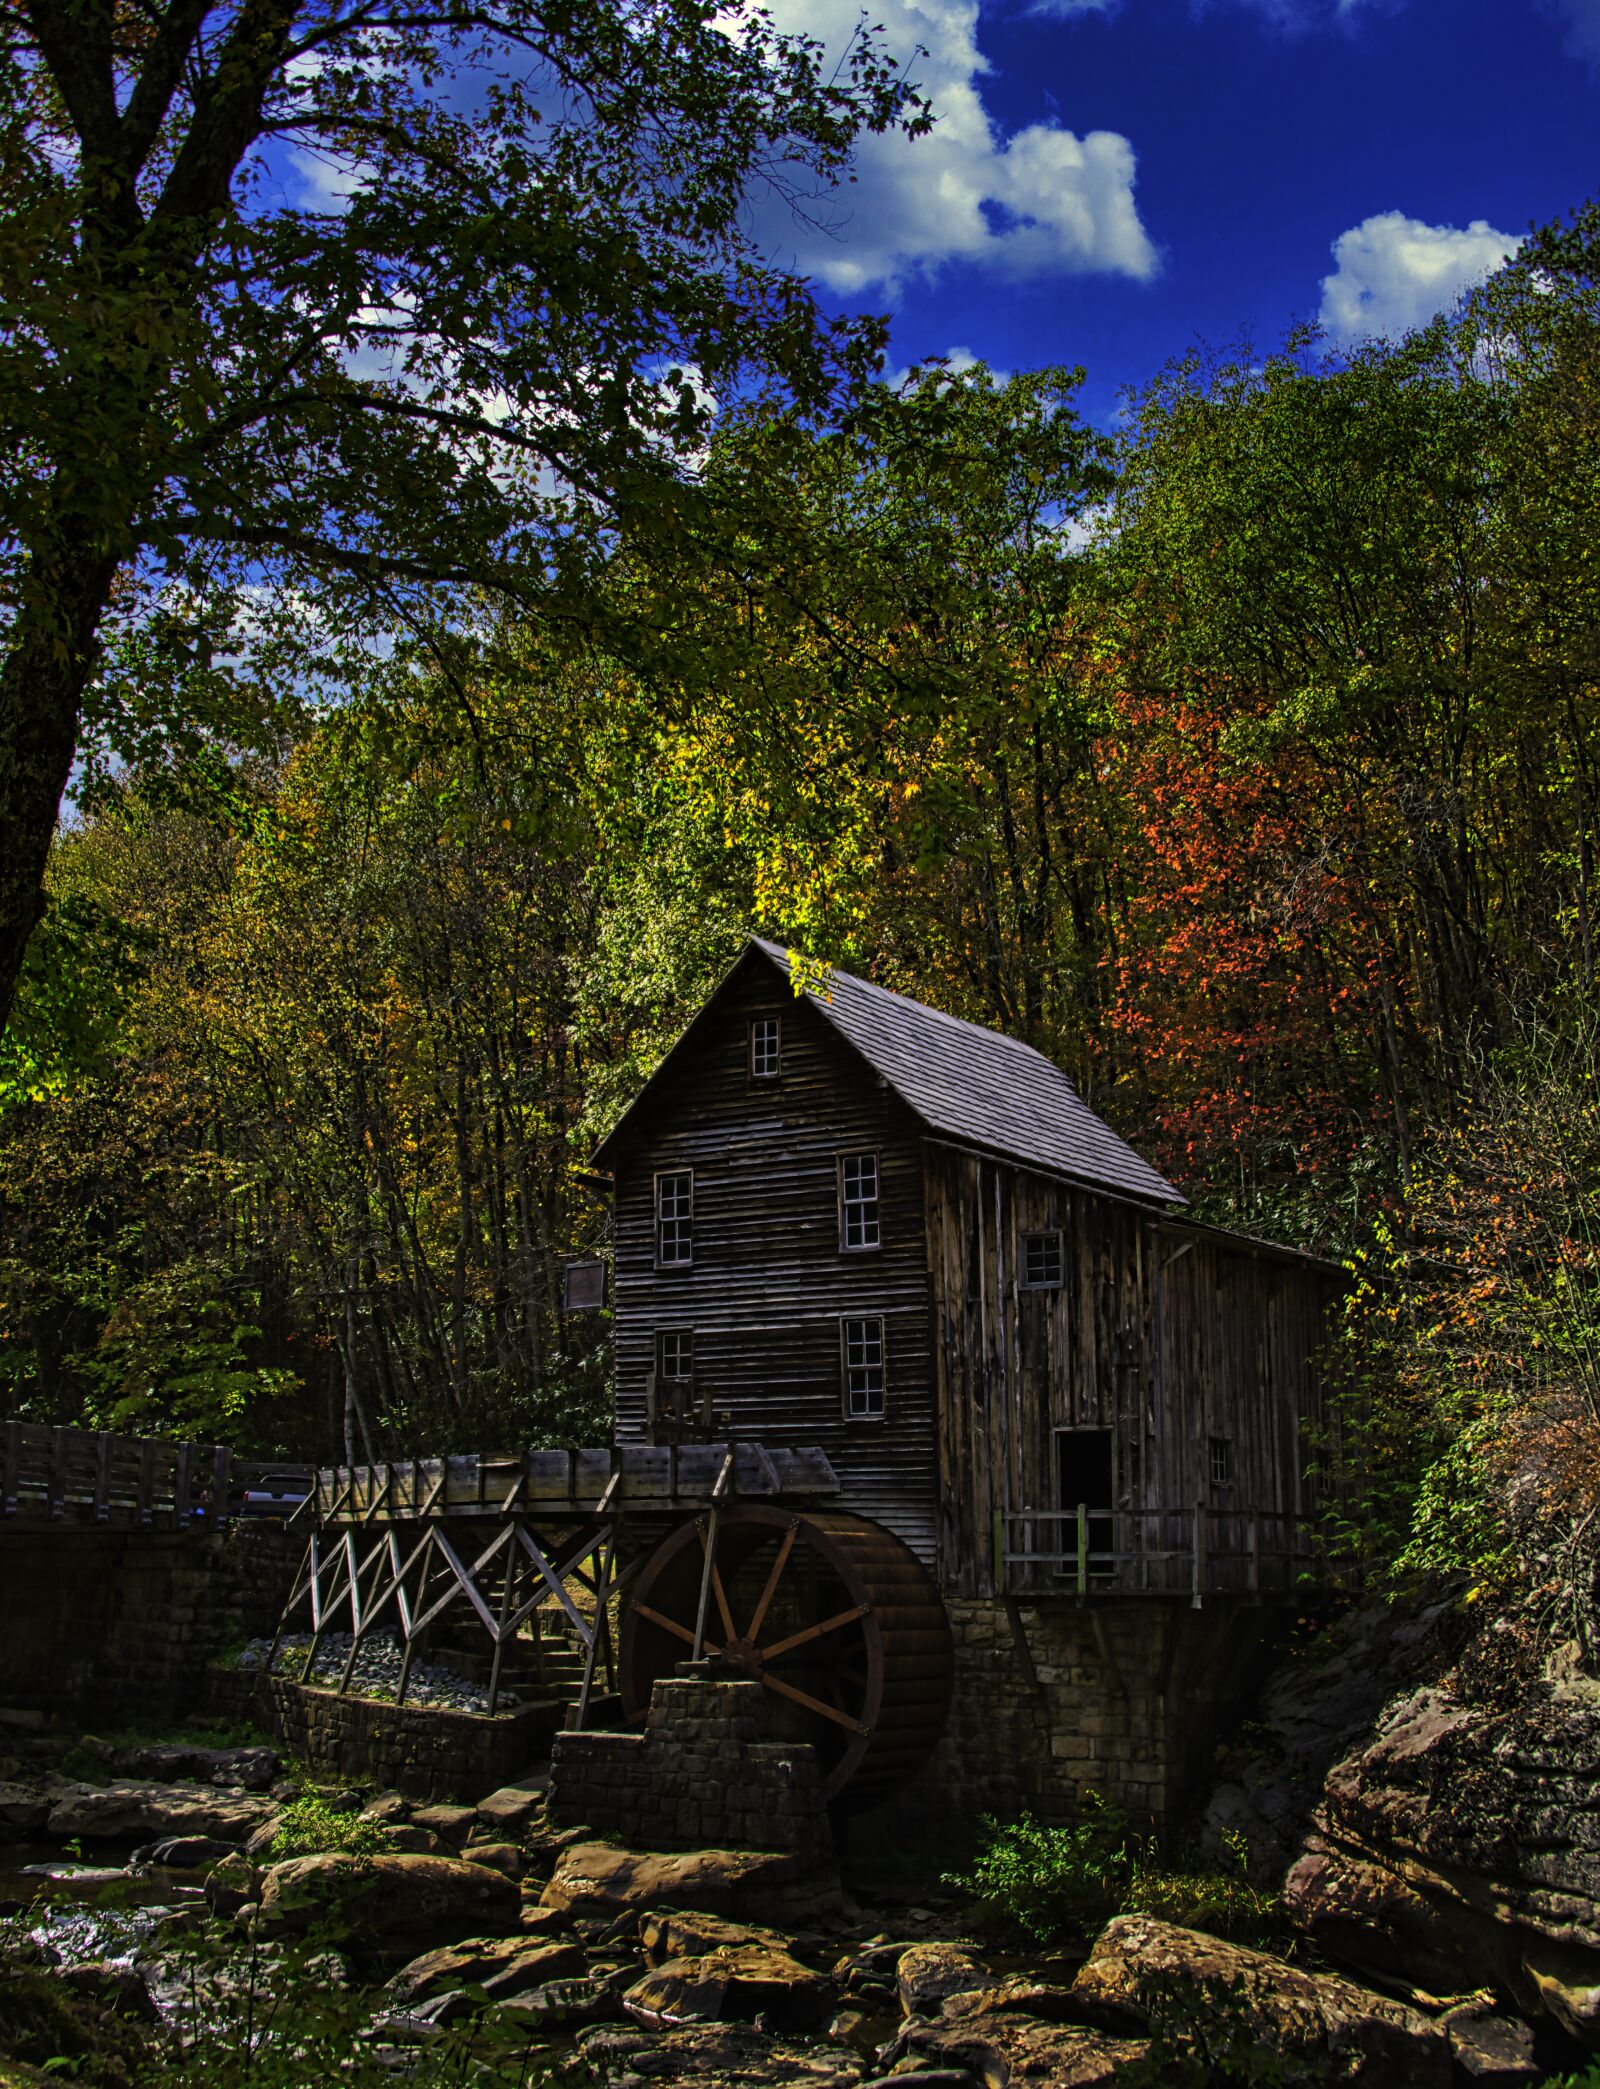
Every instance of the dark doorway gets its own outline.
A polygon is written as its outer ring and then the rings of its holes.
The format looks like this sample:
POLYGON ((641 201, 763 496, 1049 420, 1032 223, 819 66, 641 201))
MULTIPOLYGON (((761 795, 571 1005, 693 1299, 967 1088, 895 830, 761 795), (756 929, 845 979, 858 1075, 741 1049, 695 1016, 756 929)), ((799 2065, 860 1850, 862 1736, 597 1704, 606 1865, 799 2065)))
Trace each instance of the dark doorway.
MULTIPOLYGON (((1075 1511, 1081 1503, 1092 1510, 1108 1511, 1113 1505, 1113 1435, 1110 1429, 1057 1429, 1056 1434, 1058 1506, 1064 1511, 1075 1511)), ((1110 1576, 1113 1545, 1112 1516, 1103 1513, 1087 1519, 1090 1577, 1102 1582, 1110 1576)), ((1063 1521, 1061 1551, 1075 1556, 1077 1529, 1074 1521, 1063 1521)))

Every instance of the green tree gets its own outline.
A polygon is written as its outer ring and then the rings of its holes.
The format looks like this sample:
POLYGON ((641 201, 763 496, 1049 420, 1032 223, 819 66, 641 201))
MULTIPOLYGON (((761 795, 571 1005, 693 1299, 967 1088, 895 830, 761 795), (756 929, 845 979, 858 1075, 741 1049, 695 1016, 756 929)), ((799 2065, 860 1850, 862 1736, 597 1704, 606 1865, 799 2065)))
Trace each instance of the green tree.
POLYGON ((593 620, 592 570, 622 534, 663 547, 684 527, 711 400, 757 381, 819 409, 869 365, 882 330, 824 319, 804 284, 763 260, 746 222, 755 189, 799 197, 840 177, 859 127, 922 126, 927 117, 895 65, 865 33, 834 69, 814 42, 780 36, 757 8, 673 0, 620 9, 603 0, 149 0, 4 0, 0 88, 0 278, 7 314, 0 345, 0 590, 7 606, 0 690, 0 1021, 38 913, 50 836, 81 734, 148 724, 153 683, 180 731, 199 713, 226 723, 240 653, 303 677, 348 666, 376 636, 460 622, 474 588, 504 589, 551 625, 583 632, 593 620), (118 641, 137 646, 141 701, 129 704, 118 641))

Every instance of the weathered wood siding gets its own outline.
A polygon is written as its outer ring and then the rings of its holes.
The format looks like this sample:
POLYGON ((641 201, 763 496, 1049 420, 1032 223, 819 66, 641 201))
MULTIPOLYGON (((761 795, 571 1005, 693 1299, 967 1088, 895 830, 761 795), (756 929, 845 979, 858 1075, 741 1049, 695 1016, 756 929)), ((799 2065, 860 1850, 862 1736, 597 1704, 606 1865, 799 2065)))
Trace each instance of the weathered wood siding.
POLYGON ((929 1141, 926 1146, 926 1191, 938 1393, 939 1571, 945 1584, 963 1593, 990 1593, 994 1512, 1059 1508, 1055 1432, 1070 1427, 1112 1431, 1114 1500, 1098 1507, 1182 1511, 1203 1500, 1214 1510, 1307 1510, 1301 1418, 1316 1414, 1321 1396, 1311 1361, 1325 1338, 1327 1306, 1338 1286, 1326 1273, 1054 1180, 929 1141), (1060 1231, 1063 1283, 1055 1290, 1029 1290, 1022 1284, 1025 1236, 1060 1231), (1212 1487, 1208 1449, 1213 1435, 1231 1440, 1234 1476, 1225 1488, 1212 1487))
POLYGON ((693 1330, 696 1387, 709 1386, 713 1410, 738 1438, 823 1448, 843 1480, 843 1504, 888 1526, 932 1563, 935 1534, 934 1405, 920 1128, 902 1102, 769 967, 751 965, 696 1023, 689 1051, 645 1099, 639 1131, 612 1160, 615 1184, 616 1429, 619 1442, 648 1440, 647 1389, 659 1330, 693 1330), (887 1415, 882 1422, 849 1422, 844 1416, 839 1324, 844 1315, 882 1316, 886 1330, 887 1415), (836 1184, 839 1153, 870 1148, 879 1154, 881 1245, 874 1253, 841 1253, 836 1184), (688 1168, 695 1174, 694 1263, 687 1271, 655 1268, 653 1182, 660 1171, 688 1168), (747 1070, 747 1023, 756 1015, 777 1015, 782 1022, 783 1073, 777 1082, 751 1080, 747 1070))

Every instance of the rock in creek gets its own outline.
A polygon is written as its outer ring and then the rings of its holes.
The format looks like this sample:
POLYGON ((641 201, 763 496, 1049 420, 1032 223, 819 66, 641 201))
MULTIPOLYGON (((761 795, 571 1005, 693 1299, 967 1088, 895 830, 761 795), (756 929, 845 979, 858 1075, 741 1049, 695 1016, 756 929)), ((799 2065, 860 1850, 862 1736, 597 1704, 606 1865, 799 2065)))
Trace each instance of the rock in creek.
POLYGON ((1142 2040, 1115 2037, 1102 2030, 1055 2024, 1006 2011, 987 2016, 935 2022, 921 2018, 908 2019, 888 2055, 895 2065, 887 2080, 899 2089, 919 2073, 984 2085, 984 2089, 1007 2089, 1010 2084, 1038 2084, 1040 2089, 1096 2089, 1125 2077, 1145 2060, 1149 2046, 1142 2040))
POLYGON ((628 2014, 650 2028, 661 2029, 694 2022, 753 2022, 759 2017, 779 2032, 817 2030, 832 2013, 836 1994, 832 1983, 782 1950, 758 1943, 716 1950, 706 1955, 669 1959, 629 1987, 621 2001, 628 2014))
POLYGON ((522 1851, 513 1843, 501 1841, 468 1842, 459 1853, 465 1861, 495 1869, 514 1881, 520 1881, 526 1869, 526 1862, 522 1851))
POLYGON ((45 1829, 51 1838, 140 1843, 175 1837, 207 1837, 231 1846, 245 1842, 277 1810, 269 1797, 225 1791, 197 1783, 158 1783, 118 1779, 107 1785, 70 1784, 55 1787, 45 1829))
POLYGON ((163 1838, 133 1852, 132 1863, 178 1870, 210 1869, 233 1854, 233 1845, 209 1836, 176 1836, 163 1838))
POLYGON ((542 1820, 545 1802, 544 1793, 538 1790, 526 1790, 516 1786, 508 1786, 491 1793, 477 1803, 475 1811, 478 1822, 500 1839, 517 1843, 542 1820))
POLYGON ((1416 2010, 1337 1977, 1304 1972, 1275 1957, 1143 1915, 1115 1917, 1103 1930, 1071 1990, 1086 2018, 1114 2030, 1163 2028, 1163 2020, 1235 2031, 1243 2047, 1260 2043, 1309 2069, 1315 2079, 1387 2089, 1449 2089, 1452 2073, 1448 2039, 1439 2025, 1416 2010))
POLYGON ((937 2015, 946 1997, 991 1985, 992 1977, 966 1947, 953 1943, 929 1942, 910 1945, 898 1956, 897 1981, 900 2004, 907 2015, 937 2015))
POLYGON ((50 1801, 41 1793, 28 1787, 12 1783, 0 1783, 0 1841, 19 1841, 32 1839, 44 1830, 50 1810, 50 1801))
POLYGON ((235 1787, 254 1793, 267 1793, 280 1774, 280 1757, 267 1746, 220 1749, 174 1745, 151 1745, 118 1750, 112 1758, 112 1769, 125 1777, 162 1782, 189 1781, 235 1787))
POLYGON ((114 2014, 146 2022, 157 2021, 158 2012, 141 1973, 133 1966, 115 1961, 84 1961, 58 1970, 51 1976, 57 1984, 114 2014))
POLYGON ((436 1835, 449 1848, 459 1849, 478 1822, 474 1808, 444 1804, 434 1804, 413 1809, 410 1814, 411 1825, 436 1835))
POLYGON ((575 1943, 539 1941, 520 1936, 498 1938, 476 1937, 425 1954, 412 1961, 389 1981, 389 1990, 398 2006, 407 2008, 445 1989, 481 1986, 492 1995, 508 1997, 552 1981, 584 1975, 588 1967, 583 1949, 575 1943))
POLYGON ((1543 2012, 1592 2049, 1600 2049, 1600 1685, 1579 1677, 1538 1689, 1511 1711, 1460 1702, 1444 1691, 1420 1691, 1392 1706, 1375 1736, 1330 1772, 1314 1832, 1285 1883, 1289 1911, 1327 1954, 1381 1978, 1403 1966, 1407 1978, 1444 1993, 1495 1987, 1532 2016, 1543 2012))
POLYGON ((700 1957, 721 1950, 755 1947, 791 1953, 794 1940, 784 1932, 760 1926, 738 1924, 720 1918, 686 1910, 666 1908, 645 1915, 638 1926, 639 1941, 648 1965, 655 1967, 671 1959, 700 1957))
POLYGON ((733 1917, 772 1917, 801 1924, 840 1913, 843 1901, 836 1871, 812 1858, 790 1853, 713 1850, 672 1853, 627 1851, 600 1842, 583 1842, 562 1849, 541 1903, 580 1916, 607 1917, 669 1905, 733 1917))
POLYGON ((521 1902, 516 1884, 494 1870, 449 1858, 406 1854, 359 1857, 329 1851, 273 1865, 265 1875, 258 1918, 259 1933, 269 1937, 298 1934, 323 1926, 375 1952, 424 1949, 471 1936, 505 1934, 518 1929, 521 1902))
POLYGON ((854 2089, 862 2077, 859 2057, 845 2048, 796 2044, 741 2024, 687 2025, 665 2034, 632 2027, 591 2031, 578 2040, 581 2055, 601 2081, 618 2085, 660 2081, 698 2081, 716 2085, 716 2089, 789 2089, 789 2085, 804 2085, 804 2089, 854 2089))
POLYGON ((242 1907, 256 1903, 261 1897, 263 1874, 243 1853, 235 1852, 226 1857, 208 1873, 203 1889, 206 1902, 212 1913, 220 1918, 229 1918, 242 1907))

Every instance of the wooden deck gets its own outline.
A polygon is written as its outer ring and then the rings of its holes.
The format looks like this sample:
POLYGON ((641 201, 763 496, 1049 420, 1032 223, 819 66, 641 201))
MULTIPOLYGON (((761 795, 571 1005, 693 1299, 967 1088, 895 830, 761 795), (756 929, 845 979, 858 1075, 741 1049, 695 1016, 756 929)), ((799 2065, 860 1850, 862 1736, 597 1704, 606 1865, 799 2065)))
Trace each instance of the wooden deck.
POLYGON ((1311 1521, 1280 1512, 1197 1503, 1183 1507, 1130 1510, 1079 1505, 1071 1509, 996 1512, 993 1519, 993 1574, 996 1587, 1009 1596, 1073 1596, 1086 1599, 1159 1596, 1187 1598, 1195 1609, 1210 1595, 1260 1600, 1328 1589, 1336 1578, 1311 1521))

